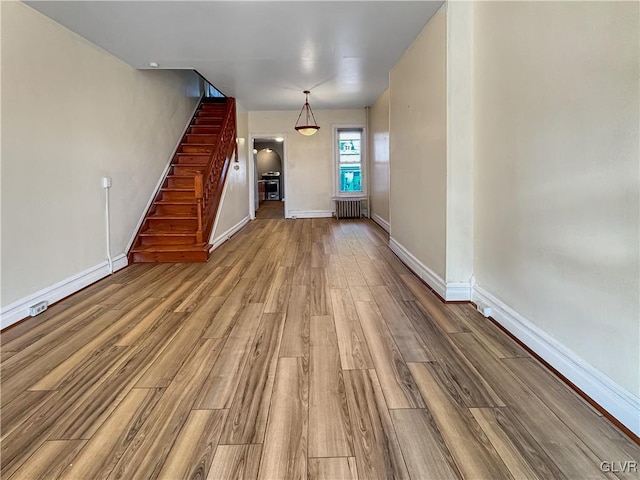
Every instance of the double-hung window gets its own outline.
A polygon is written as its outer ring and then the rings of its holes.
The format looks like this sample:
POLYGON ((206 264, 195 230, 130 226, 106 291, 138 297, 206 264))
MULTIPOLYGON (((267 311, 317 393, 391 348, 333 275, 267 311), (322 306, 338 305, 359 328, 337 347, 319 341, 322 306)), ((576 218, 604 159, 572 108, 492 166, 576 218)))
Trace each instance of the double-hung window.
POLYGON ((364 162, 364 132, 362 128, 336 128, 336 173, 337 185, 336 192, 337 196, 356 196, 365 195, 364 162))

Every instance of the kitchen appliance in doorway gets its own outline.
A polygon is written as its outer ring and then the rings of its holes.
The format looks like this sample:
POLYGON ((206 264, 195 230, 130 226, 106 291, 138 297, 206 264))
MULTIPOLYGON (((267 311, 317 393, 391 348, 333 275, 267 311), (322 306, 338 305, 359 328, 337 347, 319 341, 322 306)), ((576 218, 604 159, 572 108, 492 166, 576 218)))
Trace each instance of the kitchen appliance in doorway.
POLYGON ((275 134, 256 136, 250 135, 250 142, 253 147, 253 162, 249 163, 250 175, 253 179, 253 188, 250 188, 249 202, 255 210, 251 218, 283 218, 287 217, 286 190, 287 184, 286 141, 285 134, 275 134), (262 210, 262 214, 258 215, 258 210, 262 210), (276 210, 280 216, 275 216, 276 210))
POLYGON ((280 172, 271 171, 269 172, 265 172, 262 176, 262 180, 264 181, 265 195, 267 200, 281 200, 280 177, 280 172))

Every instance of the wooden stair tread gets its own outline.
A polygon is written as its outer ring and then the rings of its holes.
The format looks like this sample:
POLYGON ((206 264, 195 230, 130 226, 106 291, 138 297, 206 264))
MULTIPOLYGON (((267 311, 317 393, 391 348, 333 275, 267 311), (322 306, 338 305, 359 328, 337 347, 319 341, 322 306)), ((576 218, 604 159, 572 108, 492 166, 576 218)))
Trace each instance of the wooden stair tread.
POLYGON ((166 220, 192 220, 197 219, 196 215, 158 215, 152 214, 154 215, 149 215, 147 218, 166 220))
POLYGON ((183 251, 181 252, 190 251, 194 251, 203 252, 209 249, 209 244, 195 244, 193 245, 160 245, 138 246, 134 247, 131 251, 136 253, 147 252, 147 253, 154 252, 162 252, 183 251))
POLYGON ((180 192, 189 191, 195 191, 195 188, 183 187, 162 187, 161 190, 164 191, 170 192, 171 191, 182 191, 180 192))
POLYGON ((182 168, 187 169, 191 169, 195 170, 194 174, 195 176, 195 173, 202 173, 202 169, 207 167, 207 165, 200 164, 182 163, 180 164, 172 164, 172 167, 182 168))
POLYGON ((191 199, 169 200, 158 200, 153 203, 156 205, 193 205, 197 204, 197 200, 194 198, 195 199, 191 199))
POLYGON ((183 237, 194 236, 197 234, 194 232, 185 231, 165 230, 158 230, 148 229, 140 233, 140 236, 160 236, 179 237, 183 237))

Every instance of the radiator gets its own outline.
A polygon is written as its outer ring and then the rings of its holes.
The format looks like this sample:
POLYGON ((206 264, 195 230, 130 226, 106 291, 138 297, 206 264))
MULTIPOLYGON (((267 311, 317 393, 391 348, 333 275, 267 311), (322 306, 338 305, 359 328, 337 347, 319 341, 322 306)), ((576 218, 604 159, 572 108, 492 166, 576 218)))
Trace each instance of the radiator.
POLYGON ((336 211, 336 219, 345 218, 361 218, 361 203, 360 199, 355 200, 353 199, 335 199, 336 211))

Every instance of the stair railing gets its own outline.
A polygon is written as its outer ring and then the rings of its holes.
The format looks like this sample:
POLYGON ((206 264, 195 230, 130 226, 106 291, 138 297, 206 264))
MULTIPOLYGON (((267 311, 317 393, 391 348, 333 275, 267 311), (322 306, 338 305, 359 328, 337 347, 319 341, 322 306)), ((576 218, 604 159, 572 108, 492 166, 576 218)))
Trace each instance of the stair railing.
POLYGON ((237 157, 236 130, 236 112, 235 99, 229 97, 226 101, 227 106, 220 134, 204 175, 200 177, 201 187, 201 197, 198 196, 198 180, 196 176, 196 197, 198 201, 198 232, 199 243, 207 241, 212 232, 216 214, 221 198, 230 162, 235 153, 237 157))

